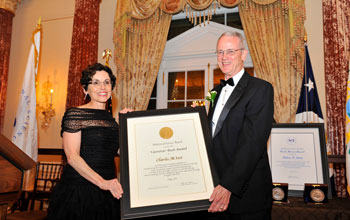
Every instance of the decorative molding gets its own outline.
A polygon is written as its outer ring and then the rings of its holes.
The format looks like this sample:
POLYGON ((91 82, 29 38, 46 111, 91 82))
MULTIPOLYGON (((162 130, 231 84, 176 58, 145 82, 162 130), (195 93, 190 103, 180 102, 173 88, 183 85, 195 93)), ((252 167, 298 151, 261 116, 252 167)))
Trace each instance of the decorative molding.
MULTIPOLYGON (((167 41, 164 51, 163 56, 162 62, 168 62, 165 66, 170 67, 172 61, 175 61, 176 63, 174 67, 179 65, 179 60, 183 64, 187 63, 191 66, 195 66, 195 63, 202 63, 200 62, 209 63, 215 68, 217 61, 217 57, 215 53, 217 40, 223 32, 228 31, 233 31, 241 33, 245 37, 244 31, 239 29, 217 23, 212 21, 204 27, 196 26, 177 36, 167 41), (200 58, 208 58, 213 60, 213 63, 208 60, 200 60, 200 58)), ((252 59, 249 53, 244 63, 244 67, 253 67, 252 59)), ((244 42, 245 48, 249 49, 245 40, 244 42)), ((161 73, 164 70, 160 70, 161 73)))
POLYGON ((13 13, 14 15, 16 10, 17 4, 21 3, 22 0, 0 0, 0 8, 4 9, 13 13))

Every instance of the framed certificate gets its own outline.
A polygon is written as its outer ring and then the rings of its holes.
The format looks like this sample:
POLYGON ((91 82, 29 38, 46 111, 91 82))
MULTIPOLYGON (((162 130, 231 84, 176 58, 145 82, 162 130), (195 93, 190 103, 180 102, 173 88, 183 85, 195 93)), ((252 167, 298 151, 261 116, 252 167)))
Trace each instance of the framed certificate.
MULTIPOLYGON (((329 170, 324 132, 324 125, 320 123, 300 124, 296 123, 294 124, 274 124, 271 133, 268 145, 268 152, 272 175, 273 182, 288 183, 289 186, 288 191, 289 196, 293 196, 302 197, 305 183, 322 184, 327 184, 330 188, 329 179, 329 170)), ((329 187, 328 198, 331 198, 331 191, 329 187)))
POLYGON ((121 219, 128 219, 193 211, 209 209, 209 198, 214 190, 216 175, 210 157, 211 143, 205 108, 201 107, 191 108, 168 109, 132 112, 125 114, 120 114, 120 176, 124 193, 121 202, 121 219))

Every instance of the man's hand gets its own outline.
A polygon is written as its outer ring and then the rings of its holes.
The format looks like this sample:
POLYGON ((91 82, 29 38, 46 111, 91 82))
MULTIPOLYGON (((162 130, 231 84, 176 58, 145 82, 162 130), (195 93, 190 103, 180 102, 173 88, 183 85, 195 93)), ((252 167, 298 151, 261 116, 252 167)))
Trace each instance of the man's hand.
MULTIPOLYGON (((125 108, 123 109, 118 113, 125 114, 129 112, 133 112, 133 109, 125 108)), ((119 121, 119 114, 116 115, 116 120, 119 121)))
POLYGON ((194 108, 200 105, 198 103, 197 101, 193 101, 191 105, 192 108, 194 108))
POLYGON ((215 187, 213 192, 210 198, 209 199, 210 202, 212 202, 211 206, 209 207, 208 212, 212 212, 212 213, 216 212, 220 212, 225 211, 228 207, 229 202, 230 200, 231 192, 225 188, 220 185, 219 185, 215 187))

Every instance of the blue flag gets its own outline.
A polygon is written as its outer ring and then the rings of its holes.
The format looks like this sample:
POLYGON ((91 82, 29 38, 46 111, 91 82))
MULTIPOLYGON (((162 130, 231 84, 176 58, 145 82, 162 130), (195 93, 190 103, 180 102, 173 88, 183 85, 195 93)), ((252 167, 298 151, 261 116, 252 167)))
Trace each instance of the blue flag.
POLYGON ((305 56, 304 73, 298 106, 296 114, 295 123, 319 123, 323 122, 323 117, 320 104, 315 81, 314 77, 311 63, 308 50, 307 44, 305 44, 305 56))

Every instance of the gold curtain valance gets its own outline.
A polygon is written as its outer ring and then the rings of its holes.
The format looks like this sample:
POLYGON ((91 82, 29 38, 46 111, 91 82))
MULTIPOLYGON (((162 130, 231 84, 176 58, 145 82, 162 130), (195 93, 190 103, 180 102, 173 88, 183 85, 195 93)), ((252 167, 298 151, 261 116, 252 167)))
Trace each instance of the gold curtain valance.
POLYGON ((4 9, 13 13, 14 15, 15 13, 15 9, 16 11, 17 4, 21 3, 21 0, 0 0, 0 8, 4 9))
POLYGON ((188 0, 186 1, 188 5, 192 8, 196 10, 204 10, 210 6, 214 1, 215 0, 188 0))
MULTIPOLYGON (((164 13, 167 14, 175 14, 183 10, 194 25, 205 23, 210 20, 216 9, 221 5, 225 7, 233 7, 238 5, 242 0, 120 0, 117 5, 114 24, 115 28, 114 36, 114 40, 118 47, 115 53, 117 53, 124 58, 126 47, 126 41, 127 31, 142 34, 153 30, 153 28, 148 28, 144 22, 140 22, 138 21, 150 19, 155 14, 159 13, 158 17, 164 13)), ((156 19, 152 19, 151 26, 156 25, 157 21, 156 19)), ((123 64, 121 62, 119 68, 123 68, 123 64)))
POLYGON ((171 14, 177 13, 181 11, 185 6, 186 2, 182 0, 171 0, 173 1, 167 0, 162 0, 160 5, 160 9, 165 12, 171 14))
POLYGON ((228 7, 229 8, 237 6, 240 2, 241 4, 241 0, 220 0, 219 2, 221 3, 219 4, 225 7, 228 7))
POLYGON ((114 19, 118 19, 126 14, 131 17, 135 19, 146 19, 153 15, 158 7, 163 12, 170 14, 175 14, 179 12, 184 9, 187 4, 190 7, 194 10, 200 11, 205 10, 211 6, 215 2, 219 5, 226 7, 233 7, 242 1, 240 0, 131 0, 127 1, 123 1, 117 5, 117 11, 119 11, 114 19))
MULTIPOLYGON (((266 5, 269 4, 274 3, 279 0, 252 0, 254 3, 262 5, 266 5)), ((286 0, 282 0, 282 2, 288 1, 286 0)))
POLYGON ((131 17, 138 19, 146 19, 153 15, 155 11, 159 6, 161 2, 161 0, 130 0, 130 4, 131 8, 130 7, 131 13, 131 17))

